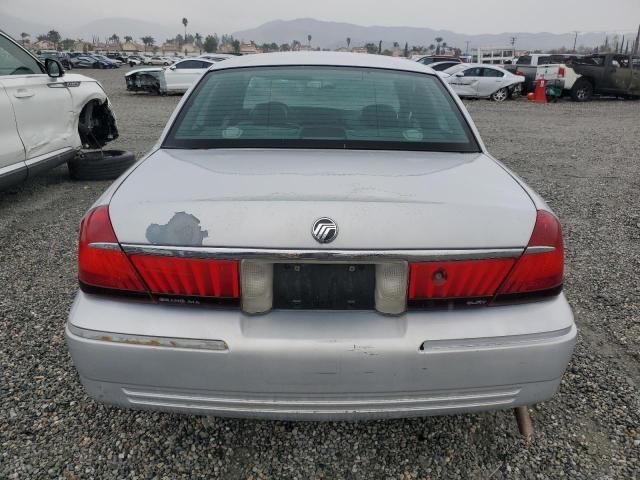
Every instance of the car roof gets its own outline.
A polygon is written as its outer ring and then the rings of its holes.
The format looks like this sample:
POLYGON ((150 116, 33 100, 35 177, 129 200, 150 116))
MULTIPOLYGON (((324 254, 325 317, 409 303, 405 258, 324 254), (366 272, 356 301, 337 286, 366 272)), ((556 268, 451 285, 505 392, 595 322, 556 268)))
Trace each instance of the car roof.
POLYGON ((389 69, 404 71, 430 74, 435 75, 435 71, 427 66, 407 59, 380 55, 340 52, 278 52, 272 53, 258 54, 234 57, 224 61, 215 63, 209 70, 220 70, 233 68, 252 67, 285 66, 297 66, 301 65, 316 66, 335 66, 389 69))
POLYGON ((221 53, 205 53, 201 55, 197 58, 209 57, 224 58, 233 58, 238 56, 236 55, 227 54, 221 53))

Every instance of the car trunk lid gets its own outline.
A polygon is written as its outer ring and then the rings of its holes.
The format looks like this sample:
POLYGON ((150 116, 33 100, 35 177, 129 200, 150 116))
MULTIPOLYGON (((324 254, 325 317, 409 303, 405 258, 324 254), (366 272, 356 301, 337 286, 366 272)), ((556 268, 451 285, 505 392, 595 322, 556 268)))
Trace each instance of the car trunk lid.
POLYGON ((438 152, 244 149, 212 150, 175 150, 161 149, 153 154, 133 171, 114 194, 109 209, 114 230, 121 244, 307 249, 458 249, 523 247, 528 243, 536 218, 536 208, 524 189, 494 160, 482 153, 442 153, 438 152), (331 243, 319 244, 312 235, 312 226, 319 217, 329 217, 338 225, 339 233, 331 243))

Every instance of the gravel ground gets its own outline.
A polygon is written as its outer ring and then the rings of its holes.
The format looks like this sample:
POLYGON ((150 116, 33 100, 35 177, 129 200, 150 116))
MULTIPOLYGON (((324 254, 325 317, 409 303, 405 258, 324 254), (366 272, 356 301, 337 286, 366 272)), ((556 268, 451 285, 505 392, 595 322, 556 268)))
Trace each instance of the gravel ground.
MULTIPOLYGON (((490 150, 543 195, 562 219, 566 236, 568 271, 565 291, 574 309, 580 331, 578 348, 557 396, 531 409, 538 436, 531 445, 522 444, 511 411, 471 415, 362 423, 297 423, 214 419, 122 410, 99 405, 85 396, 64 344, 63 326, 76 289, 75 266, 76 235, 80 218, 108 183, 70 182, 63 166, 0 195, 0 369, 0 478, 172 478, 413 479, 467 478, 518 479, 640 479, 640 279, 640 103, 602 100, 584 106, 566 102, 545 107, 521 101, 496 104, 485 101, 469 102, 469 108, 490 150)), ((112 145, 142 154, 154 143, 179 98, 126 94, 121 70, 89 72, 105 84, 118 115, 122 137, 112 145)))

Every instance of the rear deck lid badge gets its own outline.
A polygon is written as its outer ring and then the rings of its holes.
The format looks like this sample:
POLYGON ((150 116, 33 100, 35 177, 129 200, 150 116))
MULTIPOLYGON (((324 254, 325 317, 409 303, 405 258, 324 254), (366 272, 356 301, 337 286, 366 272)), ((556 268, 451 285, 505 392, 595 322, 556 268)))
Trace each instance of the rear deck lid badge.
POLYGON ((315 239, 320 243, 329 243, 333 241, 337 236, 338 232, 338 228, 336 223, 332 219, 325 217, 323 217, 316 220, 313 225, 312 230, 312 234, 315 239))

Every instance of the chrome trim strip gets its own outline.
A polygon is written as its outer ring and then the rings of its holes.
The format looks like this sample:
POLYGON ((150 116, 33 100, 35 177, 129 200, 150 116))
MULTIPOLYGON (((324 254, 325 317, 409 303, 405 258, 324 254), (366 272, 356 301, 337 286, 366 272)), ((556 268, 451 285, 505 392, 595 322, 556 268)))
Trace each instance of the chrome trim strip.
POLYGON ((129 254, 148 255, 161 255, 173 257, 209 259, 243 259, 292 262, 301 261, 330 261, 386 262, 390 260, 409 261, 413 262, 428 261, 499 258, 518 258, 523 252, 524 248, 476 249, 443 250, 343 250, 293 249, 272 249, 209 247, 187 247, 122 244, 124 251, 129 254))
POLYGON ((89 244, 89 247, 92 248, 106 250, 113 250, 118 251, 120 250, 120 246, 118 243, 100 242, 94 242, 89 244))
POLYGON ((511 405, 515 402, 516 397, 498 397, 492 400, 476 400, 462 401, 458 403, 448 404, 402 405, 394 407, 393 402, 389 402, 389 406, 384 405, 377 408, 367 408, 355 406, 351 407, 347 406, 332 408, 319 408, 315 406, 299 408, 280 408, 276 405, 270 408, 251 406, 246 407, 219 405, 195 404, 186 402, 180 403, 158 400, 142 400, 135 397, 126 397, 131 404, 173 409, 180 409, 196 411, 221 412, 260 414, 268 414, 291 415, 299 414, 324 415, 338 414, 343 415, 366 414, 402 413, 454 410, 473 408, 496 408, 511 405))
POLYGON ((233 397, 206 396, 200 395, 133 390, 123 386, 122 390, 125 395, 138 399, 151 399, 165 401, 183 401, 190 404, 202 402, 215 404, 220 403, 243 405, 251 405, 281 407, 289 406, 302 407, 326 406, 335 407, 352 407, 374 405, 433 403, 447 401, 481 400, 505 397, 514 397, 520 393, 521 388, 512 388, 508 390, 496 391, 481 391, 470 393, 459 393, 435 395, 426 397, 422 396, 380 399, 376 398, 344 400, 300 400, 280 399, 276 400, 233 397))
POLYGON ((549 246, 532 246, 526 248, 526 253, 530 254, 545 253, 551 252, 555 251, 555 247, 549 246))
POLYGON ((230 349, 224 340, 212 340, 148 336, 107 332, 93 330, 81 328, 68 323, 67 326, 69 332, 74 335, 84 339, 108 343, 113 343, 147 347, 158 347, 193 350, 205 350, 219 352, 225 352, 230 349))
POLYGON ((24 160, 21 160, 16 163, 5 167, 0 168, 0 176, 5 175, 22 168, 26 168, 26 164, 25 164, 24 160))
POLYGON ((473 349, 471 350, 490 348, 490 349, 532 345, 546 342, 563 337, 571 333, 573 327, 570 326, 559 330, 545 332, 497 337, 485 337, 461 339, 429 340, 423 342, 420 346, 420 353, 426 353, 445 350, 458 350, 473 349))
POLYGON ((69 152, 73 151, 74 149, 70 147, 66 147, 61 149, 45 154, 37 156, 27 160, 25 162, 27 166, 31 166, 38 163, 63 154, 69 152))

